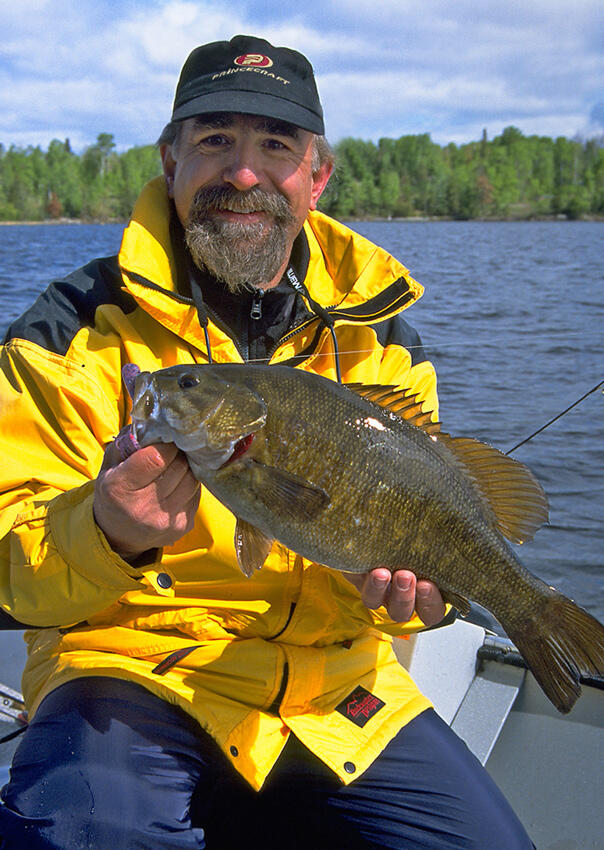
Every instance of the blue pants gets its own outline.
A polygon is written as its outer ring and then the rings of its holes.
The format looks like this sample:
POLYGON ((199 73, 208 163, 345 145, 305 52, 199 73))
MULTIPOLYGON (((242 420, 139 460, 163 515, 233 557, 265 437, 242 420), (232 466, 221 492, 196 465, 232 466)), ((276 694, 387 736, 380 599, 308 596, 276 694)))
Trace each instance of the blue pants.
POLYGON ((185 713, 133 683, 91 676, 62 685, 44 700, 14 755, 10 781, 2 790, 0 808, 0 849, 5 850, 81 850, 201 850, 239 850, 378 849, 431 850, 460 847, 469 850, 524 850, 533 846, 513 812, 481 765, 433 710, 425 711, 405 727, 361 777, 347 787, 292 735, 261 792, 254 792, 231 766, 212 739, 185 713))

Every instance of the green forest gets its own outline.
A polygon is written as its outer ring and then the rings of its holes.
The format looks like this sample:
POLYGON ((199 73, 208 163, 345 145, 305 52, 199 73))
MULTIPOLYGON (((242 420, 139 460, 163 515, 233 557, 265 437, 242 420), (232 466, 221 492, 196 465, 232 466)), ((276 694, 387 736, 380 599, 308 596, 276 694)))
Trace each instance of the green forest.
MULTIPOLYGON (((482 140, 460 145, 438 145, 426 134, 380 139, 377 143, 347 137, 335 145, 337 170, 320 205, 324 211, 340 219, 411 217, 462 219, 507 219, 604 217, 604 137, 587 140, 524 135, 512 125, 490 141, 484 131, 482 140)), ((74 153, 68 140, 53 140, 46 151, 32 146, 25 148, 0 145, 0 221, 32 221, 74 219, 93 221, 127 221, 138 193, 146 181, 160 173, 160 157, 155 145, 141 146, 118 153, 112 133, 100 133, 95 143, 79 154, 74 153)))

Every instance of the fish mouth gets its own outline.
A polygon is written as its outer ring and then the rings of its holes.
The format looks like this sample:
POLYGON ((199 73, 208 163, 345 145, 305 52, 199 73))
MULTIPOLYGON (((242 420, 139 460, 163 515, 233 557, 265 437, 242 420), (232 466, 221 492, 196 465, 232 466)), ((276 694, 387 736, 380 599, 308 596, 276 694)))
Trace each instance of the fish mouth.
POLYGON ((225 462, 221 465, 220 469, 224 468, 245 454, 251 446, 255 436, 255 434, 251 433, 239 439, 235 444, 232 452, 225 462))

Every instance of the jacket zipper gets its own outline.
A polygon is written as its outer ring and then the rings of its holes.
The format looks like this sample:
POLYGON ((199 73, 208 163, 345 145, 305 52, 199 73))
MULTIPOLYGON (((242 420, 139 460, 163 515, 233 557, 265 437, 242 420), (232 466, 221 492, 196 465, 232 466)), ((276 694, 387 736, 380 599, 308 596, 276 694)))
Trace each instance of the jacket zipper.
POLYGON ((250 318, 254 320, 258 320, 262 318, 262 301, 266 291, 260 288, 255 288, 253 295, 253 299, 250 311, 250 318))
MULTIPOLYGON (((195 299, 165 290, 137 273, 124 271, 138 283, 155 291, 161 292, 175 300, 195 306, 195 299)), ((243 362, 247 362, 249 353, 248 343, 247 339, 237 341, 222 324, 214 312, 205 304, 208 313, 214 323, 232 339, 239 352, 243 362)), ((319 320, 319 316, 314 316, 290 331, 277 342, 267 354, 269 361, 279 347, 314 322, 319 320)), ((250 312, 250 317, 256 319, 262 317, 262 299, 266 291, 257 288, 254 294, 254 298, 250 312), (255 315, 255 311, 259 311, 259 315, 255 315)), ((337 310, 338 304, 326 306, 325 311, 337 310)), ((308 357, 313 356, 309 353, 308 357)))

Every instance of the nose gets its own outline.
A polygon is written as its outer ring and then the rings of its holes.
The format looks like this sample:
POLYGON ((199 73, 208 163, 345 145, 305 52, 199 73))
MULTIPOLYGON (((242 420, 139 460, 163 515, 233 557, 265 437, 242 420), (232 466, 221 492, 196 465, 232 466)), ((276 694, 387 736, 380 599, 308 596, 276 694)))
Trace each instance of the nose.
POLYGON ((238 144, 234 145, 229 155, 229 159, 223 170, 222 176, 224 181, 229 183, 235 188, 241 191, 248 190, 259 185, 261 177, 261 169, 259 157, 252 144, 243 141, 238 144))

